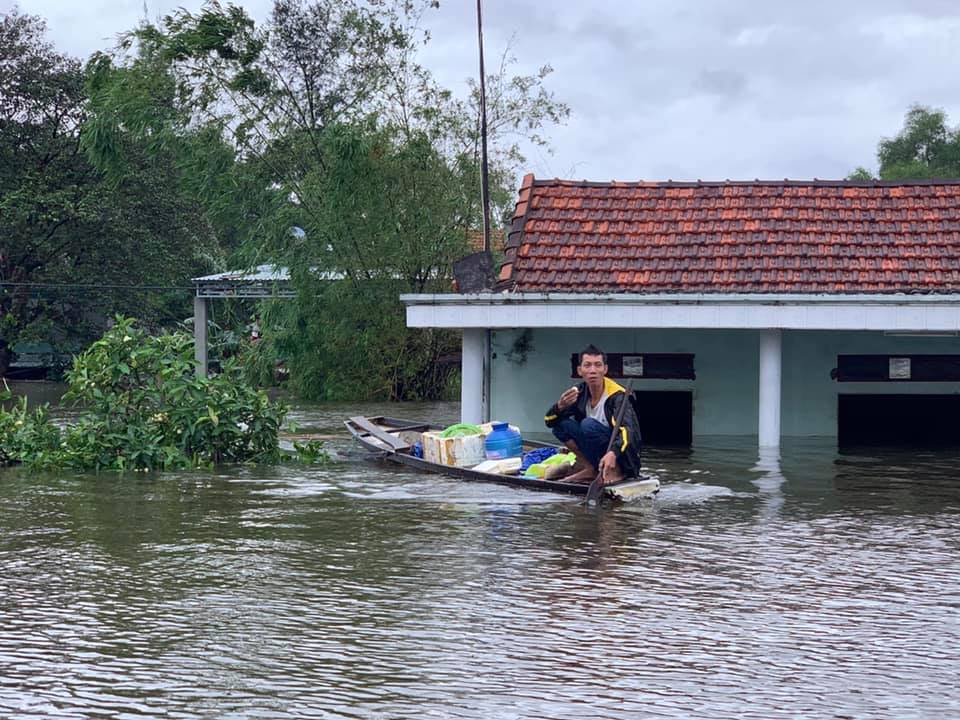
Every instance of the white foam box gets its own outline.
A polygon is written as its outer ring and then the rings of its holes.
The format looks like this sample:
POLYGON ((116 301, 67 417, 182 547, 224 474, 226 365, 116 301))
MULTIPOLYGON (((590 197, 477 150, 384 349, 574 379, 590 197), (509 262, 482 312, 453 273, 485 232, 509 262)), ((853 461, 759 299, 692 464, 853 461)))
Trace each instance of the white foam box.
POLYGON ((486 460, 472 468, 477 471, 498 474, 517 474, 522 463, 522 458, 518 457, 513 458, 486 460))
POLYGON ((484 435, 478 435, 444 438, 437 432, 429 431, 422 433, 422 441, 424 460, 448 466, 463 467, 471 467, 485 461, 484 435))

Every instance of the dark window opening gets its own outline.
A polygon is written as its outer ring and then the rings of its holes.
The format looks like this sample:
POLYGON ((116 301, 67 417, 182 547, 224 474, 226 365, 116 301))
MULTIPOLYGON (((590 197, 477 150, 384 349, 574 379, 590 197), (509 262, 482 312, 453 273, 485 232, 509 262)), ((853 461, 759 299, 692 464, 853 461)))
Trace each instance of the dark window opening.
POLYGON ((690 446, 692 442, 692 418, 693 406, 692 391, 634 391, 637 402, 639 425, 644 446, 690 446))
POLYGON ((840 394, 838 398, 838 443, 841 447, 858 446, 912 446, 929 447, 960 446, 960 395, 950 395, 840 394))
MULTIPOLYGON (((696 379, 693 354, 669 353, 607 353, 608 376, 612 378, 635 379, 696 379)), ((572 353, 571 358, 571 377, 578 378, 577 369, 579 363, 579 353, 572 353)))
POLYGON ((840 382, 915 382, 946 381, 960 381, 960 355, 928 355, 904 354, 902 355, 839 355, 833 376, 840 382))

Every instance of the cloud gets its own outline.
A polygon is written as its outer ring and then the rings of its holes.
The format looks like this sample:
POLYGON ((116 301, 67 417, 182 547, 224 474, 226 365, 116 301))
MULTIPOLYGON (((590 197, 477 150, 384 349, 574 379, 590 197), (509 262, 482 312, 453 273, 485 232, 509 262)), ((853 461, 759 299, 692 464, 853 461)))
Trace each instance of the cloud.
POLYGON ((725 70, 710 70, 704 69, 698 74, 693 84, 694 89, 709 94, 717 95, 728 98, 733 98, 742 94, 746 88, 747 82, 746 77, 741 72, 725 70))
POLYGON ((767 25, 762 27, 746 27, 742 29, 731 39, 730 43, 734 46, 739 47, 760 46, 767 45, 776 29, 775 25, 767 25))

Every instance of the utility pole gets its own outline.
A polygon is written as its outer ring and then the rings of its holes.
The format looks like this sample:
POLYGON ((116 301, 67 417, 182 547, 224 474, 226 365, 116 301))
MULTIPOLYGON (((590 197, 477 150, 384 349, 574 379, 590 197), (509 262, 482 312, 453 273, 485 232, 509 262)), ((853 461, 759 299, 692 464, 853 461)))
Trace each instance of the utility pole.
POLYGON ((480 130, 481 136, 481 196, 483 217, 484 251, 491 252, 491 245, 489 211, 489 188, 488 165, 487 136, 487 122, 485 88, 485 75, 483 45, 482 20, 481 0, 477 0, 477 20, 479 55, 480 120, 481 124, 480 130))
MULTIPOLYGON (((485 253, 491 253, 490 221, 489 212, 489 191, 487 137, 487 122, 485 88, 485 74, 483 50, 482 15, 481 0, 477 0, 477 21, 479 56, 481 135, 481 196, 483 219, 483 249, 485 253)), ((492 334, 488 327, 484 332, 483 355, 482 420, 486 422, 490 420, 491 390, 492 334)))

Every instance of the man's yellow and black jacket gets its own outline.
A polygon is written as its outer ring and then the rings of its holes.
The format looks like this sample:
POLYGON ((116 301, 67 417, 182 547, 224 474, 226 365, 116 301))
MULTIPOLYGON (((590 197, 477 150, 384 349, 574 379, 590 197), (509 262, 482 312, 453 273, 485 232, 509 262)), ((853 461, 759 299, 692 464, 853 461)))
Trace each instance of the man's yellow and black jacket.
MULTIPOLYGON (((604 391, 607 396, 604 406, 604 411, 608 426, 612 427, 621 403, 625 401, 629 403, 624 412, 621 426, 613 429, 615 437, 612 448, 618 459, 618 463, 628 477, 634 477, 639 473, 641 464, 641 437, 634 398, 628 396, 625 388, 609 378, 604 377, 604 391)), ((586 382, 581 382, 578 386, 579 393, 577 402, 560 412, 556 404, 552 405, 545 415, 545 423, 550 429, 568 417, 580 422, 587 417, 586 409, 589 393, 586 382)))

